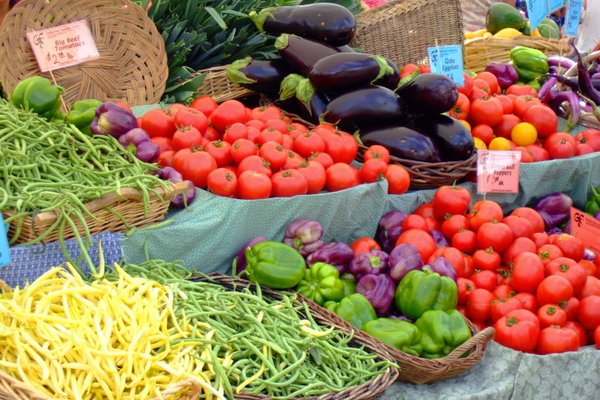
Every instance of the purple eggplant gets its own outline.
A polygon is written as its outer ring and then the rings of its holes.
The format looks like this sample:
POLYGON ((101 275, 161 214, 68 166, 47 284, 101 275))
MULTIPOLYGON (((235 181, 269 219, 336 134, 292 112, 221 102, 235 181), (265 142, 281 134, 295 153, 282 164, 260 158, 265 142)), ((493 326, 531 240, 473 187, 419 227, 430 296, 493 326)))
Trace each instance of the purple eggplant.
POLYGON ((591 81, 591 77, 584 60, 577 48, 573 45, 574 50, 577 57, 577 73, 579 88, 581 94, 593 101, 593 104, 600 105, 600 91, 594 87, 591 81))
POLYGON ((421 255, 415 246, 407 243, 404 243, 397 246, 391 251, 389 259, 389 275, 395 282, 399 282, 407 273, 413 270, 421 270, 424 264, 421 255))
POLYGON ((559 112, 561 106, 564 102, 568 102, 569 106, 569 115, 567 125, 569 129, 577 124, 580 118, 581 114, 580 98, 576 92, 569 90, 563 90, 565 91, 556 92, 552 94, 552 99, 549 103, 550 107, 556 112, 559 112))
POLYGON ((378 275, 386 273, 388 270, 388 264, 389 256, 385 251, 374 249, 373 250, 355 255, 349 265, 349 271, 358 279, 367 274, 371 274, 378 275))
POLYGON ((570 216, 570 212, 573 202, 569 196, 561 192, 553 192, 538 199, 535 203, 534 208, 542 217, 544 221, 546 231, 556 227, 567 220, 570 216))
MULTIPOLYGON (((387 148, 391 155, 402 159, 429 162, 437 162, 441 161, 439 148, 432 138, 423 133, 405 126, 393 125, 395 126, 381 127, 376 126, 359 130, 362 143, 366 146, 376 145, 381 145, 387 148)), ((378 121, 374 116, 372 121, 378 121)))
POLYGON ((309 266, 317 262, 323 262, 335 266, 340 272, 342 274, 346 272, 354 254, 353 250, 346 244, 342 242, 332 242, 323 246, 318 250, 312 253, 306 258, 307 264, 309 266))
POLYGON ((425 115, 420 117, 415 120, 414 125, 415 130, 429 137, 437 146, 441 160, 446 161, 468 160, 474 153, 475 149, 472 135, 466 127, 456 119, 443 114, 436 114, 434 115, 425 115))
POLYGON ((300 5, 274 7, 266 8, 257 13, 252 11, 249 16, 259 30, 276 35, 286 33, 316 40, 336 46, 347 45, 354 36, 356 28, 356 19, 350 10, 340 4, 323 2, 300 5))
POLYGON ((567 57, 558 55, 553 55, 548 57, 548 65, 568 69, 572 67, 577 63, 573 60, 567 57))
POLYGON ((256 60, 249 57, 238 60, 229 65, 226 70, 227 76, 230 81, 253 91, 271 96, 278 94, 281 82, 291 71, 287 63, 281 59, 263 60, 256 60))
POLYGON ((397 91, 398 95, 408 104, 411 111, 418 114, 439 114, 449 111, 456 102, 458 98, 458 90, 456 85, 451 79, 444 75, 432 73, 420 74, 400 87, 397 91))
POLYGON ((393 302, 396 288, 396 283, 387 275, 367 274, 360 278, 356 287, 356 292, 362 294, 370 301, 378 315, 385 314, 388 312, 393 302))
POLYGON ((324 242, 322 241, 323 229, 319 222, 302 218, 297 218, 288 225, 285 232, 284 243, 298 250, 298 252, 305 257, 324 246, 324 242))
POLYGON ((457 280, 457 275, 456 271, 453 266, 448 259, 442 256, 438 256, 433 260, 423 267, 425 268, 429 268, 432 272, 436 272, 443 276, 449 277, 455 281, 457 280))
POLYGON ((375 85, 386 87, 390 89, 395 90, 399 87, 400 81, 400 71, 396 63, 389 59, 390 58, 385 58, 387 65, 391 67, 391 71, 387 73, 382 77, 374 82, 375 85))
POLYGON ((392 210, 383 215, 379 220, 375 236, 375 239, 384 251, 388 253, 396 246, 396 242, 402 231, 402 224, 409 214, 403 211, 397 210, 392 210))
POLYGON ((239 250, 234 257, 232 265, 232 274, 236 275, 240 273, 245 270, 247 266, 247 262, 245 254, 247 249, 253 246, 254 244, 266 241, 268 239, 264 236, 259 236, 252 239, 243 245, 239 250))
POLYGON ((515 68, 512 64, 503 63, 499 62, 491 62, 486 66, 485 71, 492 73, 497 78, 499 86, 503 89, 507 88, 518 81, 519 76, 515 68))
POLYGON ((90 129, 94 134, 103 135, 111 135, 117 138, 135 128, 138 128, 138 123, 136 118, 133 113, 111 102, 105 102, 96 109, 96 116, 90 125, 90 129))
POLYGON ((339 52, 338 48, 323 43, 293 35, 283 34, 276 39, 275 46, 278 50, 280 56, 294 71, 304 76, 306 76, 318 61, 325 57, 339 52))

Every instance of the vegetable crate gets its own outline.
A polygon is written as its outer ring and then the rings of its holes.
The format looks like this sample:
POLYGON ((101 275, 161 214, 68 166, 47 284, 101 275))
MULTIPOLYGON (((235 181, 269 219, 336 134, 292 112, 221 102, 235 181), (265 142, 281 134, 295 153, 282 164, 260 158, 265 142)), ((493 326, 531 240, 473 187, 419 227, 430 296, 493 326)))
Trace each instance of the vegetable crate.
MULTIPOLYGON (((187 182, 181 182, 164 188, 149 189, 150 197, 148 208, 144 209, 142 193, 136 189, 125 188, 86 203, 86 207, 90 214, 85 214, 85 221, 91 234, 108 231, 113 232, 122 232, 134 227, 139 227, 161 221, 165 217, 168 210, 170 200, 174 197, 185 192, 189 187, 187 182)), ((28 216, 20 221, 11 223, 8 232, 8 238, 18 237, 16 243, 24 243, 33 241, 55 224, 60 217, 56 212, 43 212, 32 217, 28 216)), ((59 240, 60 235, 58 229, 54 229, 40 241, 47 243, 59 240)), ((62 238, 67 239, 75 237, 75 232, 67 225, 63 234, 62 238)), ((76 224, 79 233, 84 232, 80 222, 76 219, 76 224)), ((4 211, 5 218, 11 215, 11 211, 4 211)))

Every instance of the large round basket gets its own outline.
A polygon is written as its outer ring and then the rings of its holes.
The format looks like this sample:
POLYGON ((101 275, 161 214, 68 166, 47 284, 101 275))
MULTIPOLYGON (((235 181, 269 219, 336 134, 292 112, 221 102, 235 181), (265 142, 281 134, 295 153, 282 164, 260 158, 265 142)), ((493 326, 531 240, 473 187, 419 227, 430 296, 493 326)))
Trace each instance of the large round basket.
POLYGON ((20 80, 36 74, 48 77, 65 88, 64 99, 67 106, 80 99, 94 98, 104 101, 125 101, 132 105, 155 103, 159 101, 164 91, 168 74, 167 58, 162 37, 143 9, 128 0, 22 0, 7 15, 0 28, 0 82, 5 90, 10 94, 20 80), (96 44, 100 57, 76 65, 54 70, 51 75, 47 72, 41 72, 27 37, 27 33, 71 23, 80 20, 86 20, 96 44))

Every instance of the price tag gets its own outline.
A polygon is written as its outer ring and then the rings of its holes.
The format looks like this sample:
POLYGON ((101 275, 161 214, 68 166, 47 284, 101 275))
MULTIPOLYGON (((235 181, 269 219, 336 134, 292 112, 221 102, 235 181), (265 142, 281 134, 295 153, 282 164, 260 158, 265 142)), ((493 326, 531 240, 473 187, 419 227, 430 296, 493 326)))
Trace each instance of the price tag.
POLYGON ((565 34, 572 36, 576 36, 577 34, 581 19, 581 15, 583 10, 583 4, 584 0, 569 0, 565 16, 564 30, 565 34))
POLYGON ((581 240, 586 247, 600 254, 600 220, 595 219, 594 217, 577 209, 572 207, 571 210, 571 234, 581 240))
POLYGON ((549 14, 554 12, 561 8, 561 7, 565 6, 566 1, 564 0, 548 0, 548 12, 549 14))
POLYGON ((429 61, 432 72, 442 74, 447 76, 455 82, 457 86, 462 86, 464 83, 464 71, 462 45, 449 45, 447 46, 443 46, 429 47, 428 50, 429 61))
POLYGON ((477 165, 477 185, 478 193, 518 193, 519 185, 519 171, 521 155, 520 151, 500 151, 478 150, 477 154, 478 158, 477 165))
POLYGON ((86 61, 92 60, 100 57, 93 37, 86 20, 80 20, 75 22, 38 31, 28 32, 27 36, 41 71, 46 72, 82 63, 86 61))
POLYGON ((530 29, 534 30, 539 24, 548 14, 548 5, 547 0, 527 0, 526 5, 528 18, 530 22, 530 29))
POLYGON ((0 267, 10 264, 12 262, 9 249, 7 234, 8 228, 4 222, 3 217, 1 212, 0 214, 0 267))

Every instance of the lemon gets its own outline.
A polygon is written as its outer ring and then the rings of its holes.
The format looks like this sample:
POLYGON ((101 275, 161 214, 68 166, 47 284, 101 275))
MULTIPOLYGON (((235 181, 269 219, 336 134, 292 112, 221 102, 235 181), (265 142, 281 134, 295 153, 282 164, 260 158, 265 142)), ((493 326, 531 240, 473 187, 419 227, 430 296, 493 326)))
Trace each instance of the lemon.
POLYGON ((492 36, 495 38, 506 38, 510 39, 521 35, 523 34, 519 31, 513 28, 504 28, 492 36))

